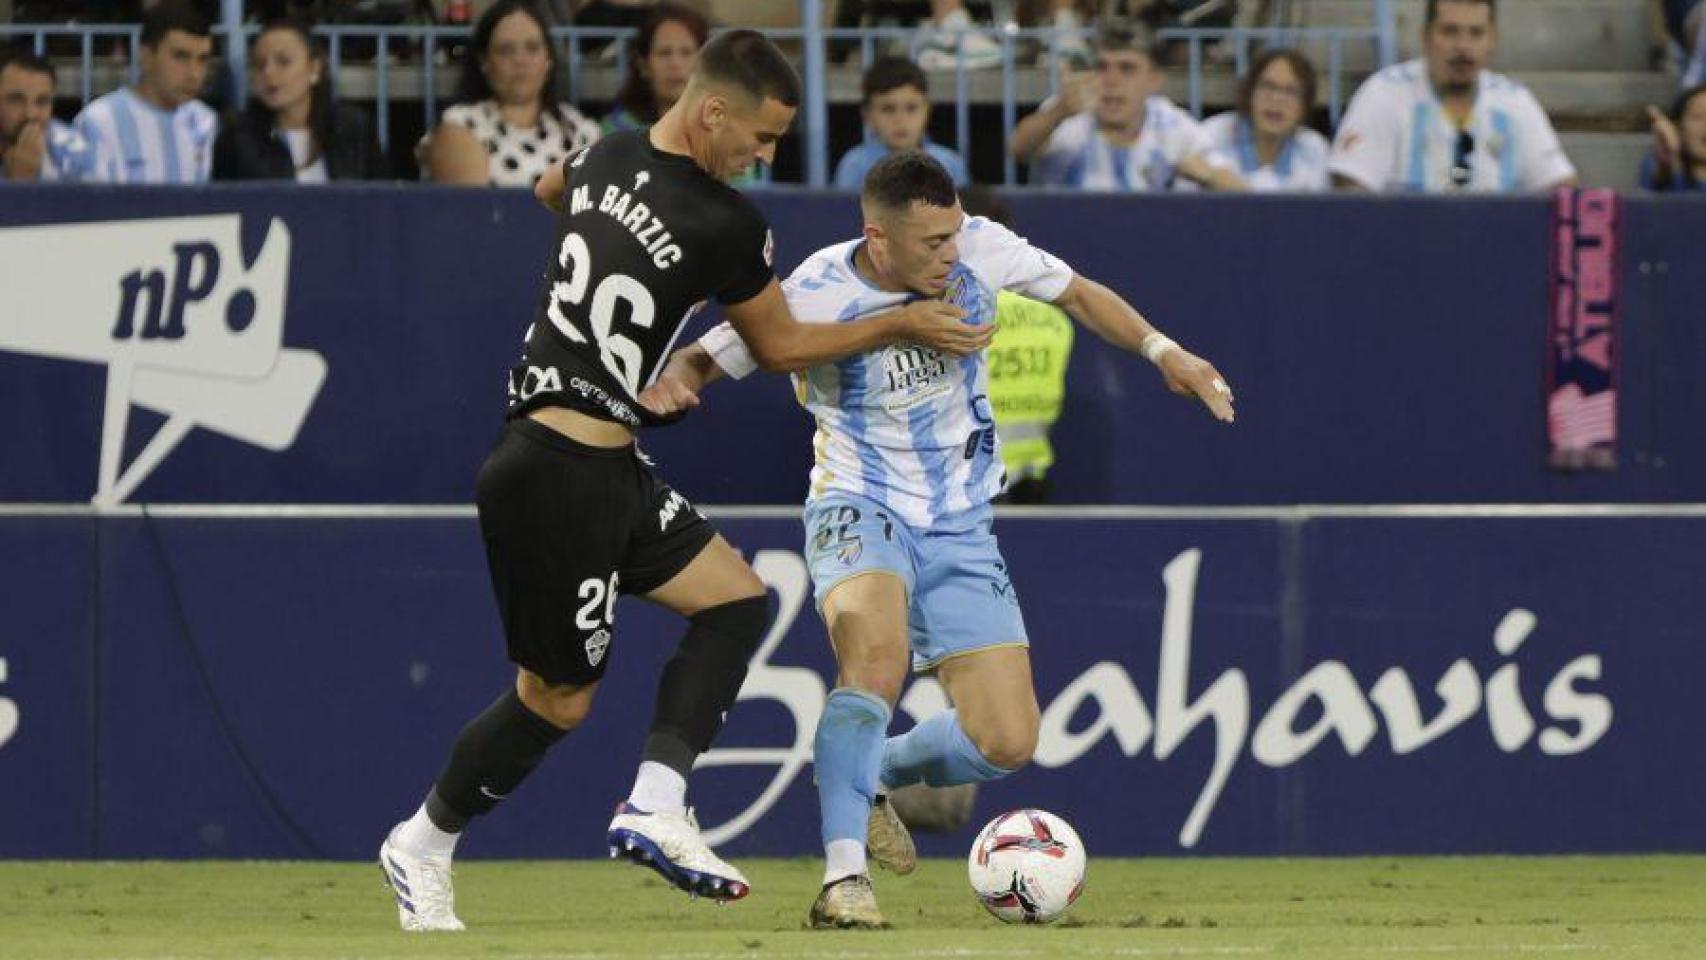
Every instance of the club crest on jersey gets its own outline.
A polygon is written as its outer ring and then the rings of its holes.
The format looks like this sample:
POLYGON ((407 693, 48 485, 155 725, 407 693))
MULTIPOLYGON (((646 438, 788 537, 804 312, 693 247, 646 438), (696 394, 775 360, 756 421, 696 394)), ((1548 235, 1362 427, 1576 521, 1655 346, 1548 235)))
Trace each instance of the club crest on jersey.
POLYGON ((584 645, 589 665, 596 666, 601 662, 605 655, 611 640, 611 635, 608 629, 600 629, 587 638, 584 645))

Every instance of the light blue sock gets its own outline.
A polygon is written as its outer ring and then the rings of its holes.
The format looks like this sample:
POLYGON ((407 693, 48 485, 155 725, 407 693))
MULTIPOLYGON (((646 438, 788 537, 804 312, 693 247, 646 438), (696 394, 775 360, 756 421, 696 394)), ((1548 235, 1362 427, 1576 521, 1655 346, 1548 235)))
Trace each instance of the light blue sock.
POLYGON ((856 688, 838 688, 829 695, 814 740, 814 763, 820 802, 823 841, 826 846, 836 840, 856 840, 861 846, 866 842, 869 811, 875 796, 877 777, 890 716, 889 706, 878 696, 856 688))
POLYGON ((884 787, 891 790, 922 781, 932 786, 948 786, 989 781, 1007 776, 1014 771, 991 764, 966 734, 960 724, 955 710, 949 709, 938 713, 917 724, 905 734, 887 738, 882 758, 880 778, 884 787))

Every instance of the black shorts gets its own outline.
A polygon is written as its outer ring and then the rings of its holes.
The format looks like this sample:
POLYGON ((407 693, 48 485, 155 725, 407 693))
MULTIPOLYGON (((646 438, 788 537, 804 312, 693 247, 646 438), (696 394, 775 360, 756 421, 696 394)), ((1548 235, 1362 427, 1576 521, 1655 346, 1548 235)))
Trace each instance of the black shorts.
POLYGON ((598 680, 609 663, 616 593, 646 594, 665 584, 689 564, 716 535, 714 527, 687 500, 655 476, 633 447, 599 448, 580 444, 535 421, 512 419, 479 472, 477 495, 478 514, 510 660, 552 683, 582 684, 598 680))

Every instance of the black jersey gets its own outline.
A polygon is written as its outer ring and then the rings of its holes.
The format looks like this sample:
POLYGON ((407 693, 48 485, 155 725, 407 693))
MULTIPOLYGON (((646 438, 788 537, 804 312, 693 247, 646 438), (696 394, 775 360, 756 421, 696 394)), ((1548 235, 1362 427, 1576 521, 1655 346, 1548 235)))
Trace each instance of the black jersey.
POLYGON ((727 305, 756 297, 772 279, 770 234, 762 216, 743 194, 710 176, 687 157, 657 150, 644 130, 614 134, 565 160, 566 188, 557 237, 522 358, 509 372, 508 409, 511 418, 543 406, 562 406, 635 427, 659 422, 635 401, 654 378, 689 320, 712 297, 727 305))

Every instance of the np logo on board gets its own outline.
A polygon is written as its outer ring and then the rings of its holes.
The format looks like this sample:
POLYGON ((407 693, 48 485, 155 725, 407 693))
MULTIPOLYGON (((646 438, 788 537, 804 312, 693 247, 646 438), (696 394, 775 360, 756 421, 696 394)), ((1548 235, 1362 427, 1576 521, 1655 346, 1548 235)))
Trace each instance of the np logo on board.
POLYGON ((328 373, 320 353, 282 347, 291 238, 283 221, 272 219, 257 257, 244 263, 239 214, 0 229, 0 350, 35 356, 102 364, 108 369, 98 477, 92 501, 100 506, 123 503, 189 432, 198 426, 275 452, 291 447, 328 373), (168 419, 129 465, 121 463, 132 404, 163 414, 168 419))

